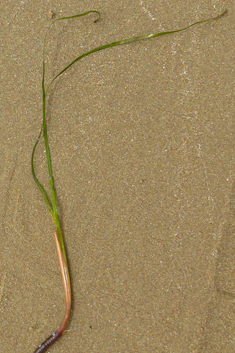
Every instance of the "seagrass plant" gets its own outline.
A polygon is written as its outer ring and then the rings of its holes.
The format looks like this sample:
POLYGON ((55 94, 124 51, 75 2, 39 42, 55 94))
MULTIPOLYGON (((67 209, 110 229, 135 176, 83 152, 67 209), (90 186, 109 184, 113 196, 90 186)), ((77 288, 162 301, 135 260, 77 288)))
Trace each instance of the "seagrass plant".
POLYGON ((42 99, 43 113, 41 130, 34 146, 31 159, 31 168, 33 177, 44 199, 55 225, 55 230, 54 234, 59 260, 64 288, 66 308, 64 318, 59 328, 42 343, 33 353, 44 353, 62 334, 68 321, 71 309, 71 288, 69 271, 66 254, 63 238, 58 211, 53 175, 48 137, 47 128, 46 112, 47 96, 50 89, 54 81, 67 70, 78 61, 83 58, 98 51, 123 44, 137 41, 164 35, 171 34, 183 31, 193 26, 203 23, 216 20, 226 14, 227 10, 226 9, 223 13, 215 17, 199 21, 180 29, 170 31, 144 35, 114 42, 95 48, 77 57, 53 78, 47 87, 45 85, 45 52, 47 36, 52 25, 59 21, 72 19, 88 15, 92 13, 97 16, 95 23, 99 21, 100 15, 98 11, 90 11, 77 15, 59 18, 53 21, 48 28, 44 39, 42 73, 42 99), (36 176, 34 166, 34 156, 39 140, 43 134, 46 153, 48 172, 50 191, 50 199, 44 188, 36 176))

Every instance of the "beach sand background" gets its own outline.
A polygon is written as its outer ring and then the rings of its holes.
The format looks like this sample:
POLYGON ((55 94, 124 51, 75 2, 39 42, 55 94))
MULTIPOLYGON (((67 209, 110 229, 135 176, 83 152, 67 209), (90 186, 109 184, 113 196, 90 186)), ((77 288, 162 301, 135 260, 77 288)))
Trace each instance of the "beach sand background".
MULTIPOLYGON (((234 65, 235 1, 186 0, 173 2, 156 0, 128 1, 100 0, 88 1, 25 1, 7 0, 2 3, 2 30, 3 56, 1 60, 2 89, 1 93, 0 154, 1 240, 0 257, 0 346, 3 353, 33 352, 38 345, 59 326, 64 314, 64 294, 53 235, 54 227, 41 195, 31 176, 30 161, 32 149, 40 129, 42 113, 41 86, 43 40, 53 12, 56 17, 81 13, 92 9, 100 11, 102 19, 94 25, 95 15, 57 24, 51 32, 47 47, 47 79, 55 74, 81 53, 100 45, 138 35, 176 29, 221 13, 227 8, 228 14, 215 22, 200 25, 184 32, 106 50, 90 56, 76 64, 53 85, 48 100, 48 130, 56 188, 71 273, 73 292, 73 305, 71 319, 62 338, 48 352, 63 352, 184 353, 235 352, 235 115, 234 108, 235 78, 234 65)), ((35 166, 38 177, 48 190, 45 150, 41 141, 35 157, 35 166)))

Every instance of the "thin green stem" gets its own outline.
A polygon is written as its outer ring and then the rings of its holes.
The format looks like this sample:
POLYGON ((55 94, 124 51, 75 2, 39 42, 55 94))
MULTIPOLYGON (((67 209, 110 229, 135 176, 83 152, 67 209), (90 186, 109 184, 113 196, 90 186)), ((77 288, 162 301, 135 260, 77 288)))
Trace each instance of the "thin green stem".
MULTIPOLYGON (((46 92, 45 85, 45 53, 46 41, 47 35, 52 25, 56 22, 61 20, 65 20, 85 16, 94 13, 98 14, 98 18, 93 22, 97 22, 100 18, 100 15, 98 11, 89 11, 84 13, 72 16, 64 17, 54 20, 49 27, 44 39, 43 58, 43 66, 42 85, 43 107, 43 119, 42 128, 46 153, 48 169, 49 181, 51 197, 52 208, 53 212, 53 220, 55 223, 57 231, 58 239, 64 259, 64 260, 67 265, 67 258, 63 239, 58 212, 55 187, 54 184, 50 150, 48 139, 47 131, 46 118, 46 100, 48 89, 46 92)), ((48 206, 48 198, 44 196, 46 195, 43 188, 43 191, 41 185, 38 180, 37 185, 42 193, 45 200, 48 206)), ((37 146, 37 142, 34 149, 34 153, 37 146)), ((49 210, 51 214, 51 209, 49 209, 49 210)))
POLYGON ((38 347, 34 353, 44 353, 62 334, 67 323, 71 307, 71 288, 69 272, 63 237, 61 229, 56 198, 56 193, 54 184, 50 150, 48 138, 46 116, 46 105, 47 95, 51 86, 55 80, 79 60, 87 56, 99 51, 116 46, 142 40, 184 31, 196 25, 216 20, 227 14, 227 9, 224 12, 214 18, 198 21, 181 29, 144 35, 117 41, 97 47, 77 57, 54 77, 46 88, 45 85, 45 58, 46 42, 47 36, 52 25, 58 21, 76 18, 88 15, 92 13, 98 14, 98 18, 93 22, 97 22, 100 18, 100 15, 98 11, 90 11, 80 14, 72 16, 62 17, 53 21, 50 25, 45 35, 43 49, 43 64, 42 83, 43 113, 42 125, 40 133, 33 148, 31 159, 31 168, 33 177, 43 197, 54 222, 56 227, 55 238, 63 281, 66 301, 66 309, 64 319, 60 327, 54 334, 50 336, 38 347), (50 201, 44 188, 36 176, 34 166, 34 160, 35 152, 42 134, 43 135, 46 152, 51 199, 50 201))

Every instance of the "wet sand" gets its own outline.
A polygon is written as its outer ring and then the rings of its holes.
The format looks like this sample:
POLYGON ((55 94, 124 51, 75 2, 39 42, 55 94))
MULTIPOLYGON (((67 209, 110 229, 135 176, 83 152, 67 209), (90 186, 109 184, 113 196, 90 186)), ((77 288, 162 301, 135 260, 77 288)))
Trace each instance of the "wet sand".
MULTIPOLYGON (((64 312, 64 298, 60 272, 53 235, 53 224, 45 204, 32 178, 30 166, 31 151, 40 129, 41 119, 41 85, 43 38, 53 12, 58 17, 95 9, 101 12, 102 19, 94 25, 95 15, 73 21, 61 23, 52 30, 47 47, 47 77, 55 74, 81 53, 109 42, 138 35, 176 29, 220 13, 228 7, 228 15, 212 23, 200 25, 184 32, 110 49, 95 54, 79 62, 55 83, 51 90, 48 101, 48 131, 56 189, 71 273, 73 292, 73 305, 71 319, 64 335, 48 352, 60 352, 187 353, 234 352, 235 316, 235 219, 234 62, 235 6, 231 0, 214 6, 211 2, 186 0, 174 7, 152 0, 130 2, 122 1, 78 1, 18 2, 13 0, 3 6, 3 56, 1 64, 1 73, 3 80, 0 135, 1 246, 0 251, 0 346, 3 353, 18 353, 31 352, 60 325, 64 312)), ((35 169, 40 180, 48 191, 47 169, 43 143, 40 143, 35 157, 35 169)))

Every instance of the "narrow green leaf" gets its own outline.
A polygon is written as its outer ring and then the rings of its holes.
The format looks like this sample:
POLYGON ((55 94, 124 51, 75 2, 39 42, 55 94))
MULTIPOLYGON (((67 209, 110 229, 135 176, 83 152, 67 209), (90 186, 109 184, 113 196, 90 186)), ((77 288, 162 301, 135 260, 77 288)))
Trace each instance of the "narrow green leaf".
POLYGON ((84 13, 71 16, 63 17, 59 18, 54 20, 52 24, 57 21, 63 20, 76 18, 80 17, 85 16, 91 13, 97 13, 99 17, 97 17, 99 18, 95 20, 94 23, 98 22, 100 18, 100 13, 98 11, 92 10, 84 13))
POLYGON ((39 181, 37 177, 36 176, 34 168, 34 157, 36 148, 40 139, 42 132, 42 128, 40 132, 40 133, 33 148, 33 149, 31 157, 31 170, 33 178, 39 189, 40 190, 45 201, 49 211, 53 217, 53 213, 51 205, 46 193, 46 192, 42 185, 39 181))
POLYGON ((136 37, 126 39, 118 41, 113 42, 93 49, 79 56, 68 65, 62 70, 53 78, 46 91, 46 93, 47 93, 52 83, 61 75, 66 71, 79 60, 89 55, 102 50, 116 46, 125 44, 133 42, 165 35, 171 34, 179 32, 184 31, 196 25, 216 20, 220 18, 226 14, 227 10, 226 9, 223 13, 213 18, 211 18, 204 20, 198 21, 190 25, 180 29, 176 30, 168 31, 164 32, 160 32, 152 34, 143 35, 136 37))

